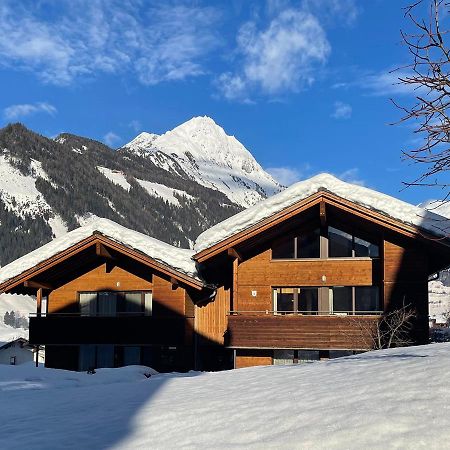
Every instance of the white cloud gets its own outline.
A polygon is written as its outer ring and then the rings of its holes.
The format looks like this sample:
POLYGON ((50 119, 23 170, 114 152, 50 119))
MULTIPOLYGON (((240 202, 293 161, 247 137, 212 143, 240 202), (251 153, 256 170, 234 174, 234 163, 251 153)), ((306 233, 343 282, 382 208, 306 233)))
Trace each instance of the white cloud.
POLYGON ((281 184, 285 186, 289 186, 303 178, 309 177, 312 169, 309 163, 304 163, 297 167, 288 166, 272 167, 264 169, 277 180, 281 184))
POLYGON ((133 131, 138 132, 142 130, 142 125, 140 121, 138 120, 133 120, 129 122, 128 125, 133 131))
POLYGON ((327 61, 331 48, 324 30, 316 17, 310 13, 302 10, 287 9, 282 11, 274 18, 270 22, 266 28, 258 29, 256 22, 252 21, 245 24, 240 28, 237 38, 237 53, 241 59, 241 66, 238 71, 224 73, 218 77, 217 83, 224 97, 231 100, 248 100, 250 92, 254 91, 269 95, 295 91, 312 84, 315 78, 317 67, 327 61))
POLYGON ((334 110, 330 117, 332 117, 336 119, 348 119, 351 117, 352 113, 352 107, 348 104, 344 103, 340 101, 336 101, 334 104, 334 110))
POLYGON ((360 13, 360 5, 357 5, 356 0, 304 0, 303 4, 306 9, 321 17, 325 17, 326 19, 340 24, 351 25, 355 22, 360 13))
POLYGON ((362 186, 365 186, 365 181, 361 179, 358 168, 351 168, 341 173, 336 175, 336 177, 344 181, 362 186))
POLYGON ((110 147, 114 147, 120 140, 121 139, 118 135, 111 131, 107 133, 103 138, 104 143, 110 147))
POLYGON ((57 110, 54 106, 48 103, 44 102, 36 102, 38 103, 26 104, 19 104, 11 105, 7 107, 3 110, 3 114, 6 120, 16 120, 23 117, 38 113, 45 113, 51 115, 56 114, 57 110))
POLYGON ((202 60, 218 43, 215 26, 219 18, 218 12, 211 7, 175 5, 162 3, 157 6, 137 0, 113 0, 106 2, 99 0, 74 0, 70 2, 36 2, 25 0, 21 3, 5 0, 0 6, 0 65, 34 72, 45 82, 65 86, 80 77, 91 77, 101 73, 134 73, 142 83, 151 85, 168 80, 179 80, 203 73, 202 60))

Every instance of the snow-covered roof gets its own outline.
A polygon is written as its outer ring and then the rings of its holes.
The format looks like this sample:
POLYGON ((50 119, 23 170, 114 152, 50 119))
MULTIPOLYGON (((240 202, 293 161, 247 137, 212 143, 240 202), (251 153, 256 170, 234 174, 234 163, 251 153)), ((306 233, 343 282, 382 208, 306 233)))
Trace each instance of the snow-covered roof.
POLYGON ((302 200, 320 191, 326 191, 406 224, 418 227, 437 236, 448 236, 450 229, 450 219, 405 202, 390 196, 365 187, 345 182, 327 173, 322 173, 311 178, 297 183, 277 194, 219 223, 200 234, 195 243, 194 250, 198 253, 234 235, 251 227, 302 200))
POLYGON ((17 276, 87 238, 97 232, 129 248, 139 251, 158 262, 174 270, 199 280, 196 269, 195 263, 192 259, 194 252, 190 250, 178 248, 136 231, 127 228, 107 219, 97 218, 87 224, 64 235, 23 256, 0 269, 0 284, 17 276))

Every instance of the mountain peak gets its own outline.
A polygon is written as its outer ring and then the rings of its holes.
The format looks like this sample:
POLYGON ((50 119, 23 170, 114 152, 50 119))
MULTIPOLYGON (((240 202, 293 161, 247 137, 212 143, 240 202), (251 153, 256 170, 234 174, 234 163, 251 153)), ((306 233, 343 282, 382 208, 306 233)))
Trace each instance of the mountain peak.
POLYGON ((157 165, 166 165, 167 161, 163 155, 173 161, 194 180, 200 184, 224 193, 233 202, 246 207, 252 205, 258 201, 279 191, 282 187, 268 173, 264 171, 249 151, 233 136, 228 135, 223 128, 208 116, 196 116, 159 136, 148 133, 142 133, 123 147, 142 157, 149 158, 157 165))

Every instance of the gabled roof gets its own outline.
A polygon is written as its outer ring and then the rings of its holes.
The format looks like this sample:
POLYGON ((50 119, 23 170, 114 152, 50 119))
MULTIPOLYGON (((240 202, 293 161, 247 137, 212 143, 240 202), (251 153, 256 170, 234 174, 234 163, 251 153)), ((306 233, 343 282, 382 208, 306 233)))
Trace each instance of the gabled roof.
POLYGON ((253 206, 223 221, 200 234, 195 243, 194 248, 196 254, 194 258, 230 238, 258 226, 283 211, 302 201, 321 193, 329 193, 334 196, 363 207, 378 214, 402 224, 416 228, 438 237, 448 237, 450 230, 450 219, 410 204, 390 196, 365 187, 345 182, 329 174, 323 173, 295 184, 280 193, 260 202, 253 206))
POLYGON ((198 284, 202 283, 198 276, 195 263, 192 258, 194 251, 178 248, 141 233, 131 230, 107 219, 99 218, 60 237, 25 255, 0 269, 0 286, 10 280, 17 277, 31 269, 95 235, 101 235, 130 249, 135 250, 157 262, 162 266, 195 280, 198 284))

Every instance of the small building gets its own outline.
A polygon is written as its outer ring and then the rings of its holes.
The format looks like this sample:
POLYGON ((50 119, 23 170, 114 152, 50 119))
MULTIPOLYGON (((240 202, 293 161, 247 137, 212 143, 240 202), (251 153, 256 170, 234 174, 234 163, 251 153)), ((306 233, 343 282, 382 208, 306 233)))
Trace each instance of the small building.
POLYGON ((25 338, 18 338, 0 346, 0 364, 14 365, 18 365, 30 362, 35 362, 37 357, 38 363, 43 364, 45 363, 45 352, 43 347, 38 347, 31 345, 25 338))
POLYGON ((407 304, 417 312, 409 331, 412 344, 425 344, 429 338, 428 309, 428 276, 450 266, 450 220, 370 189, 341 181, 328 174, 322 174, 292 186, 280 193, 208 229, 197 238, 193 250, 179 249, 105 219, 98 219, 55 240, 0 269, 0 292, 37 295, 37 312, 30 320, 30 344, 46 347, 46 366, 78 370, 134 364, 148 365, 159 371, 215 370, 264 364, 283 364, 312 361, 373 349, 370 331, 389 313, 407 304))

